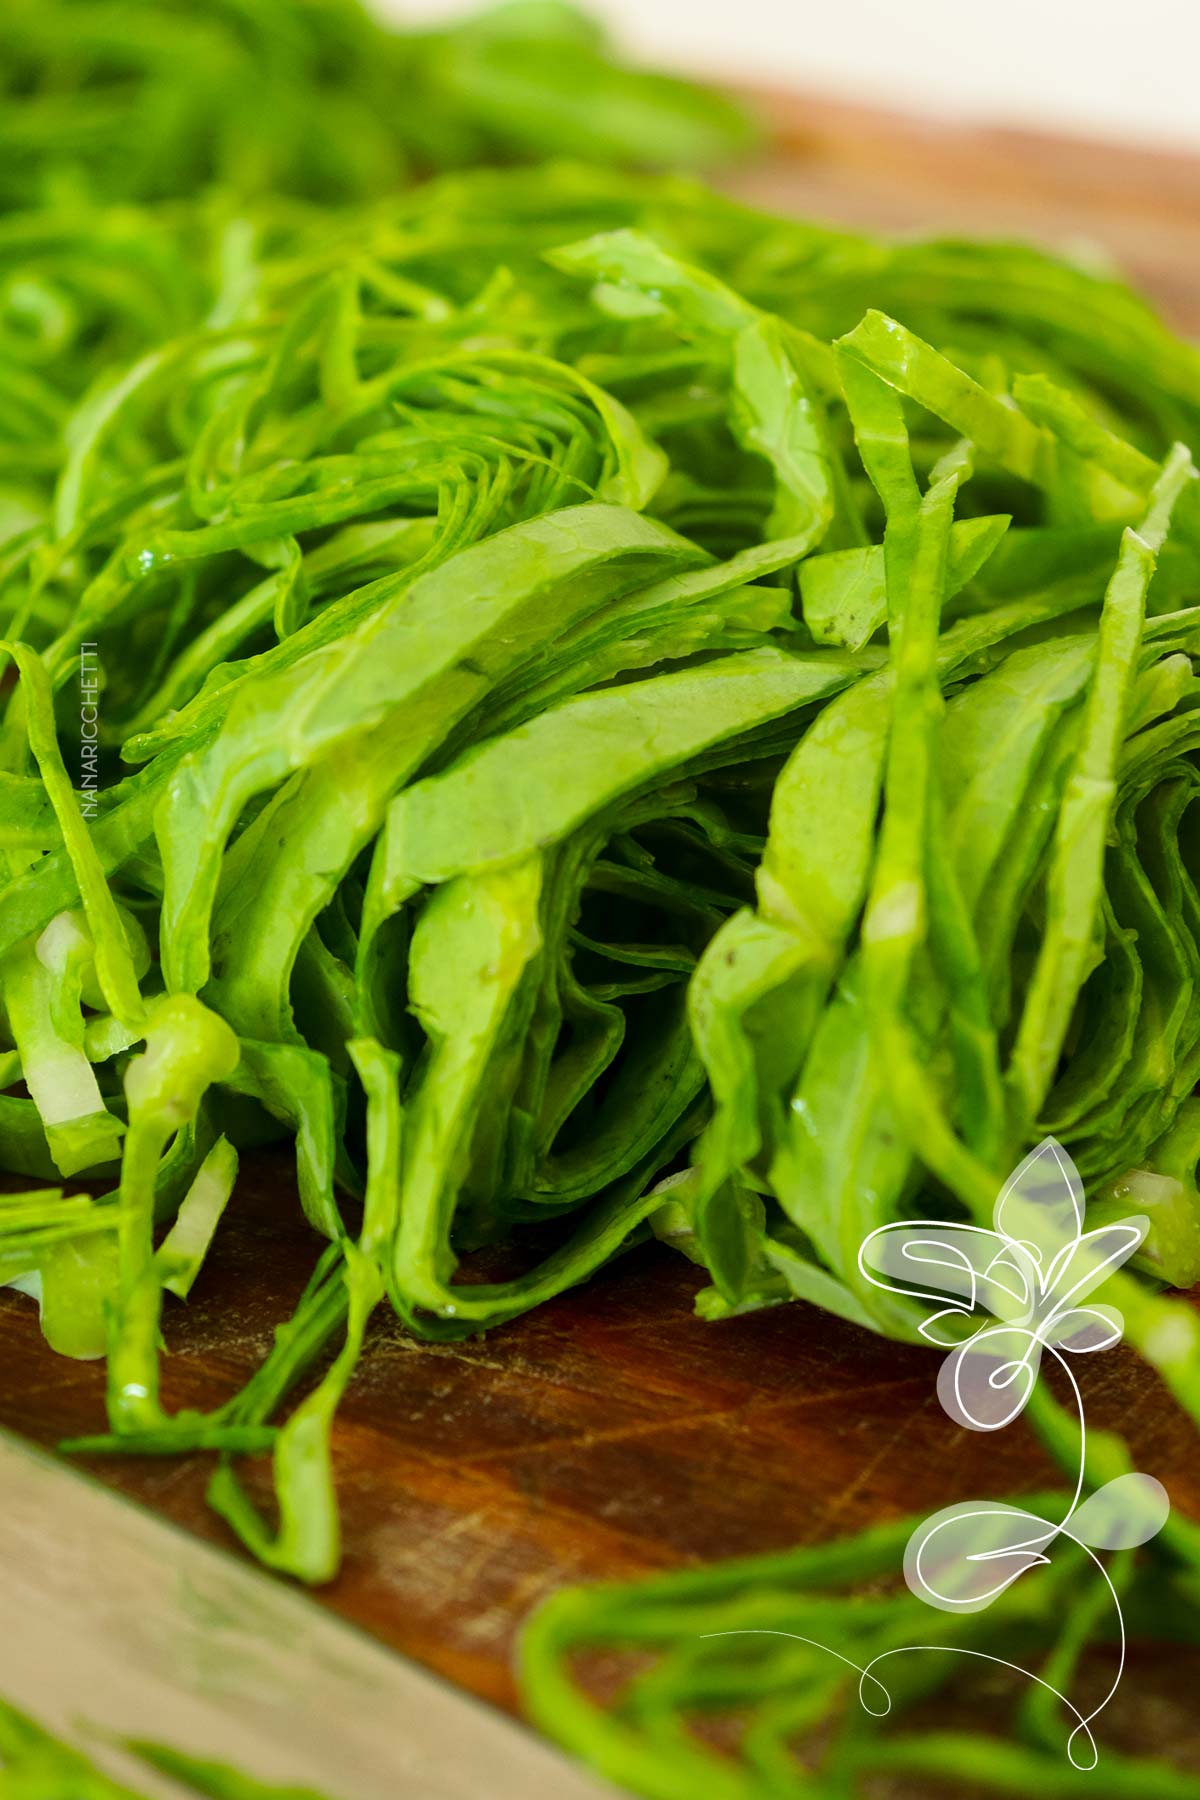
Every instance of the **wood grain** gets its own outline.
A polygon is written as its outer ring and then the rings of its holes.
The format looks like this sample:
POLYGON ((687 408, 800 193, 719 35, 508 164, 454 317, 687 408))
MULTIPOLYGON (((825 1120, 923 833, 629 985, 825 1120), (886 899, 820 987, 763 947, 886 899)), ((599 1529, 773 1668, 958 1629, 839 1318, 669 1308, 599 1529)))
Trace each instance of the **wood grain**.
MULTIPOLYGON (((1051 1472, 1028 1432, 1017 1426, 993 1440, 959 1432, 938 1409, 930 1354, 889 1344, 801 1305, 716 1326, 697 1322, 691 1309, 698 1273, 665 1249, 636 1250, 587 1286, 482 1342, 447 1348, 418 1344, 381 1316, 337 1424, 335 1456, 345 1519, 345 1569, 321 1600, 471 1691, 509 1708, 516 1704, 510 1663, 514 1631, 537 1600, 562 1582, 609 1577, 808 1541, 982 1491, 998 1495, 1042 1482, 1051 1472)), ((954 130, 819 101, 765 97, 778 126, 778 153, 736 178, 738 191, 777 207, 890 230, 1014 232, 1054 244, 1089 242, 1114 256, 1154 293, 1178 326, 1200 328, 1200 161, 1004 132, 954 130)), ((301 1220, 287 1161, 267 1156, 250 1166, 193 1302, 168 1316, 167 1403, 211 1406, 233 1390, 258 1362, 309 1271, 318 1246, 301 1220)), ((29 1302, 5 1293, 0 1296, 0 1422, 46 1444, 101 1421, 102 1369, 55 1359, 40 1341, 29 1302)), ((1088 1418, 1128 1434, 1138 1463, 1167 1482, 1175 1505, 1200 1515, 1200 1472, 1193 1433, 1134 1356, 1117 1351, 1088 1369, 1088 1418)), ((205 1458, 88 1460, 101 1478, 214 1541, 227 1535, 204 1506, 205 1458)))
MULTIPOLYGON (((509 1708, 516 1705, 510 1658, 515 1629, 536 1601, 564 1581, 623 1577, 675 1565, 818 1540, 878 1520, 985 1492, 1000 1495, 1056 1478, 1023 1426, 988 1439, 956 1429, 937 1405, 931 1353, 890 1343, 801 1305, 713 1326, 692 1315, 698 1272, 666 1248, 636 1250, 585 1287, 484 1340, 453 1347, 421 1345, 380 1314, 336 1427, 337 1472, 345 1523, 346 1565, 323 1601, 464 1687, 509 1708)), ((233 1391, 257 1364, 308 1273, 317 1246, 299 1216, 285 1159, 264 1156, 246 1170, 233 1213, 191 1302, 167 1316, 166 1404, 211 1407, 233 1391)), ((47 1445, 102 1420, 102 1367, 62 1361, 42 1345, 27 1301, 0 1294, 0 1422, 47 1445)), ((1086 1387, 1090 1421, 1128 1434, 1138 1464, 1164 1479, 1176 1504, 1200 1515, 1200 1477, 1193 1431, 1135 1357, 1119 1352, 1097 1360, 1086 1387)), ((215 1542, 230 1541, 203 1501, 208 1460, 110 1457, 80 1459, 97 1476, 215 1542)))
POLYGON ((758 204, 838 223, 906 234, 1012 235, 1116 267, 1148 293, 1178 330, 1200 335, 1200 157, 1008 128, 968 127, 913 119, 860 106, 768 90, 755 95, 774 131, 773 156, 736 174, 727 185, 758 204))

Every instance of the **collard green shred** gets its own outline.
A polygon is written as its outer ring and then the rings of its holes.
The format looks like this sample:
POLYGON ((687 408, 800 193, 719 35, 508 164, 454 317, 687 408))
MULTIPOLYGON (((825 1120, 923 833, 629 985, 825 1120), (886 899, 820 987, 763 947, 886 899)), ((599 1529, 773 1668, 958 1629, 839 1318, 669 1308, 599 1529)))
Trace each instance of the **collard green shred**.
MULTIPOLYGON (((1030 1145, 1053 1132, 1083 1173, 1095 1223, 1144 1212, 1150 1225, 1133 1269, 1110 1280, 1130 1338, 1200 1421, 1200 1320, 1156 1289, 1200 1275, 1200 877, 1194 816, 1200 772, 1200 357, 1117 282, 1013 244, 886 242, 746 210, 690 179, 618 167, 712 160, 745 138, 736 108, 617 64, 574 12, 525 4, 442 31, 395 36, 340 0, 305 6, 13 0, 0 23, 0 596, 6 678, 0 722, 0 1165, 21 1190, 0 1202, 0 1277, 37 1299, 47 1339, 66 1355, 107 1357, 108 1421, 76 1447, 215 1454, 210 1500, 261 1561, 315 1583, 339 1564, 333 1421, 379 1306, 432 1340, 503 1326, 654 1232, 708 1272, 698 1310, 712 1319, 801 1298, 893 1337, 918 1337, 916 1302, 866 1279, 858 1250, 871 1230, 917 1211, 987 1222, 999 1185, 1030 1145), (160 1350, 238 1201, 238 1156, 272 1139, 294 1143, 298 1200, 314 1232, 314 1275, 249 1383, 209 1415, 164 1404, 160 1350), (269 1453, 277 1503, 268 1517, 251 1502, 238 1459, 269 1453), (536 168, 463 165, 551 154, 536 168)), ((876 1649, 915 1630, 911 1597, 835 1591, 887 1568, 907 1526, 834 1547, 553 1604, 526 1644, 530 1706, 547 1727, 640 1794, 748 1799, 800 1791, 796 1745, 839 1712, 846 1672, 801 1642, 702 1635, 781 1630, 876 1649), (566 1659, 597 1645, 652 1652, 615 1711, 593 1705, 566 1659), (750 1708, 736 1747, 690 1719, 750 1708)), ((845 1793, 877 1766, 1058 1794, 1037 1709, 986 1765, 963 1735, 842 1726, 813 1792, 845 1793)), ((1093 1623, 1073 1609, 1069 1561, 1033 1602, 1005 1596, 1005 1630, 1071 1666, 1093 1623)), ((1130 1603, 1186 1632, 1197 1533, 1173 1519, 1157 1563, 1128 1573, 1130 1603)), ((1092 1792, 1180 1796, 1173 1772, 1105 1755, 1092 1792)), ((1080 1452, 1066 1415, 1042 1395, 1030 1414, 1065 1463, 1080 1452)), ((1091 1446, 1088 1480, 1121 1474, 1119 1446, 1091 1446)))
MULTIPOLYGON (((1067 1732, 1056 1695, 1043 1687, 1018 1721, 996 1670, 989 1689, 973 1695, 973 1711, 987 1713, 985 1730, 962 1729, 963 1702, 951 1685, 963 1655, 1020 1665, 1038 1655, 1049 1683, 1070 1671, 1087 1636, 1106 1659, 1114 1656, 1113 1616, 1081 1617, 1094 1598, 1083 1551, 1075 1544, 1028 1584, 1016 1583, 984 1612, 936 1613, 893 1579, 914 1521, 905 1518, 850 1539, 643 1580, 632 1585, 563 1590, 540 1608, 522 1639, 522 1676, 533 1718, 625 1791, 663 1800, 697 1794, 737 1800, 814 1795, 824 1800, 869 1791, 882 1774, 923 1795, 982 1791, 1059 1798, 1090 1794, 1119 1800, 1191 1800, 1196 1777, 1156 1755, 1124 1754, 1107 1745, 1096 1768, 1076 1769, 1062 1753, 1067 1732), (896 1714, 919 1706, 925 1728, 897 1723, 896 1714), (602 1668, 607 1704, 586 1676, 602 1668), (905 1654, 920 1645, 940 1647, 944 1654, 905 1654), (819 1755, 803 1747, 819 1731, 819 1755)), ((1132 1578, 1128 1551, 1110 1565, 1130 1627, 1165 1643, 1194 1646, 1197 1635, 1192 1572, 1154 1565, 1132 1578)), ((1053 1520, 1067 1511, 1067 1495, 1022 1495, 1020 1505, 1053 1520)))

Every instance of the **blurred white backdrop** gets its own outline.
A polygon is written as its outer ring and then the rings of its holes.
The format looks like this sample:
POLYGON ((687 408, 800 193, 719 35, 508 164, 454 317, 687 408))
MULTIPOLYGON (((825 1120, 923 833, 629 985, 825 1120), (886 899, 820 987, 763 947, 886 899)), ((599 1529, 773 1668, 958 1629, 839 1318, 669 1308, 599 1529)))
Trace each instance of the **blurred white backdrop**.
MULTIPOLYGON (((812 90, 950 116, 1113 136, 1178 147, 1200 148, 1200 0, 733 0, 583 0, 590 10, 605 20, 630 53, 661 66, 812 90)), ((417 23, 477 9, 461 0, 374 0, 389 15, 417 23)))

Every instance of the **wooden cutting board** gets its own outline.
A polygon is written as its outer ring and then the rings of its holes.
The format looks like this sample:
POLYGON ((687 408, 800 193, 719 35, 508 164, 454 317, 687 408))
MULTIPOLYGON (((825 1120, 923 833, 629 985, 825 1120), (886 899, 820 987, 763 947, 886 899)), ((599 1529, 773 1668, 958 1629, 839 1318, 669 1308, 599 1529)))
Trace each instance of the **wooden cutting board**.
MULTIPOLYGON (((957 1430, 937 1406, 931 1353, 893 1345, 802 1305, 711 1326, 692 1316, 699 1273, 667 1249, 635 1250, 588 1285, 483 1341, 452 1347, 420 1345, 381 1314, 338 1420, 335 1445, 347 1547, 343 1572, 320 1600, 479 1696, 513 1708, 513 1635, 530 1609, 557 1585, 804 1543, 982 1492, 999 1495, 1054 1478, 1045 1458, 1023 1426, 990 1440, 957 1430)), ((1109 253, 1154 294, 1177 327, 1200 331, 1200 160, 1002 131, 935 126, 826 102, 766 95, 777 133, 776 153, 728 184, 764 205, 890 230, 1010 233, 1109 253)), ((287 1159, 272 1154, 249 1166, 192 1303, 168 1314, 167 1404, 212 1407, 247 1377, 301 1289, 319 1247, 301 1220, 287 1159)), ((44 1348, 28 1301, 0 1292, 0 1423, 47 1444, 101 1425, 102 1368, 63 1361, 44 1348)), ((1131 1440, 1137 1464, 1165 1481, 1175 1505, 1200 1517, 1200 1461, 1195 1434, 1134 1356, 1121 1351, 1088 1361, 1088 1421, 1120 1428, 1131 1440)), ((203 1503, 207 1458, 175 1460, 90 1458, 85 1465, 104 1480, 215 1542, 230 1541, 203 1503)), ((1121 1704, 1154 1708, 1154 1742, 1200 1766, 1200 1729, 1193 1702, 1200 1660, 1143 1654, 1121 1704)))

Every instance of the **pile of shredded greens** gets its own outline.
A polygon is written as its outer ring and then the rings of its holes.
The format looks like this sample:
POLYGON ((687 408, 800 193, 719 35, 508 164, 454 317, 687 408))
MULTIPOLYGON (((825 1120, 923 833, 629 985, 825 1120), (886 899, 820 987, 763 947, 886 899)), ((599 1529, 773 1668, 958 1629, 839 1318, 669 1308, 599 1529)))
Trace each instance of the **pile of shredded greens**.
MULTIPOLYGON (((1131 1340, 1200 1419, 1200 1318, 1154 1290, 1200 1277, 1200 843, 1192 803, 1200 786, 1200 358, 1114 280, 1012 244, 889 243, 750 212, 691 182, 559 161, 385 192, 403 170, 547 150, 672 163, 733 147, 742 129, 725 103, 613 66, 573 14, 529 5, 440 34, 393 39, 345 5, 12 3, 0 28, 0 602, 9 680, 0 730, 0 1169, 0 1279, 35 1295, 48 1341, 69 1356, 107 1356, 108 1427, 78 1447, 217 1454, 209 1500, 262 1562, 319 1583, 340 1556, 329 1434, 374 1308, 386 1303, 421 1337, 448 1339, 503 1325, 655 1232, 709 1272, 699 1310, 715 1318, 800 1297, 885 1334, 916 1340, 923 1310, 863 1277, 857 1251, 871 1228, 916 1211, 986 1221, 1006 1173, 1048 1131, 1070 1149, 1095 1201, 1151 1216, 1137 1273, 1111 1279, 1131 1340), (235 1194, 239 1153, 293 1139, 300 1203, 316 1234, 312 1280, 247 1387, 211 1415, 163 1408, 159 1354, 235 1194), (239 1481, 240 1456, 271 1452, 278 1514, 264 1519, 239 1481), (514 1246, 521 1273, 486 1280, 477 1254, 514 1246)), ((555 1602, 528 1639, 529 1706, 544 1725, 636 1792, 672 1800, 845 1793, 880 1766, 1029 1793, 1072 1793, 1060 1719, 1035 1694, 1013 1743, 844 1725, 815 1776, 796 1746, 846 1707, 847 1671, 778 1634, 741 1645, 703 1632, 796 1632, 874 1651, 922 1629, 912 1597, 838 1590, 894 1569, 909 1525, 843 1544, 555 1602), (606 1712, 570 1676, 580 1647, 639 1652, 622 1707, 606 1712), (744 1730, 688 1732, 692 1715, 734 1713, 744 1730)), ((1004 1629, 1069 1671, 1098 1623, 1068 1559, 1003 1601, 1004 1629)), ((1175 1517, 1129 1608, 1194 1638, 1200 1538, 1175 1517)), ((1184 1796, 1189 1777, 1105 1753, 1092 1794, 1184 1796)), ((1072 1469, 1077 1430, 1043 1393, 1029 1410, 1072 1469)), ((915 1700, 947 1678, 949 1658, 915 1667, 892 1691, 915 1700)), ((1090 1439, 1089 1481, 1127 1467, 1118 1441, 1090 1439)))
POLYGON ((358 202, 391 192, 407 177, 441 169, 565 154, 664 168, 712 162, 744 149, 756 133, 737 103, 669 76, 619 65, 599 26, 563 0, 511 0, 437 30, 391 31, 353 0, 7 0, 0 18, 0 211, 193 198, 211 183, 244 199, 286 196, 319 203, 358 202))

